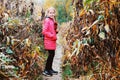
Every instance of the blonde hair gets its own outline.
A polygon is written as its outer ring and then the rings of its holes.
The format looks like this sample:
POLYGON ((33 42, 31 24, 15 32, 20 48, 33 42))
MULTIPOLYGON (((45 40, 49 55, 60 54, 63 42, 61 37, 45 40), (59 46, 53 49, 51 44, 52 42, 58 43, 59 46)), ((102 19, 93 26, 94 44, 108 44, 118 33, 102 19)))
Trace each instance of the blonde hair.
POLYGON ((51 7, 47 9, 45 13, 45 16, 48 16, 50 10, 54 10, 56 16, 56 9, 53 7, 51 7))

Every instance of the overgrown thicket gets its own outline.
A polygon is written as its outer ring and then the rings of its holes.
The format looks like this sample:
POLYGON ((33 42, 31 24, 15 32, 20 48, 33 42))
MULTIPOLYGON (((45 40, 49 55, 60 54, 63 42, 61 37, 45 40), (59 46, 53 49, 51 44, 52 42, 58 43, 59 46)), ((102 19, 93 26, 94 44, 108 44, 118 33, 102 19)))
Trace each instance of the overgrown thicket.
POLYGON ((17 14, 12 12, 11 10, 6 8, 7 7, 1 4, 0 5, 0 79, 5 80, 10 80, 8 79, 16 80, 20 79, 20 80, 24 79, 31 80, 41 79, 42 77, 40 76, 44 66, 45 55, 43 53, 45 52, 43 46, 43 38, 41 33, 42 27, 42 21, 34 21, 31 16, 31 15, 27 13, 24 15, 23 15, 24 17, 13 16, 17 14))
POLYGON ((91 80, 116 80, 120 79, 120 13, 120 1, 118 0, 73 0, 74 12, 75 10, 74 17, 74 21, 72 25, 68 25, 71 27, 67 30, 66 34, 63 39, 66 37, 66 42, 64 46, 65 50, 65 54, 63 58, 64 65, 62 66, 64 67, 63 70, 67 72, 64 73, 64 76, 71 76, 82 79, 91 80))

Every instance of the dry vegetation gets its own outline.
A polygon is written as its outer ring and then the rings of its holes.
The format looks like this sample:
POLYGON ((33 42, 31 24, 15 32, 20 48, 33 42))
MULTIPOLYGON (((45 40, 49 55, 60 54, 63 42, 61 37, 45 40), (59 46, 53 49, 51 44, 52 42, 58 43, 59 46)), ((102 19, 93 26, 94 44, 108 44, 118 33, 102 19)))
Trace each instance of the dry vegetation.
POLYGON ((44 66, 45 54, 44 56, 45 51, 43 47, 43 38, 41 33, 42 27, 42 21, 32 18, 35 17, 31 10, 31 3, 24 3, 23 5, 22 1, 9 0, 5 2, 2 0, 0 4, 0 79, 5 80, 13 79, 11 80, 17 80, 28 79, 26 80, 40 79, 42 78, 41 74, 44 66), (27 6, 25 5, 27 4, 27 6))
MULTIPOLYGON (((74 21, 71 26, 70 24, 68 31, 67 29, 66 34, 62 35, 62 38, 65 40, 63 44, 66 44, 65 50, 65 54, 63 58, 63 66, 64 76, 68 76, 65 78, 65 80, 72 76, 78 78, 82 80, 116 80, 120 79, 120 13, 120 1, 118 0, 105 0, 107 1, 102 0, 98 1, 92 0, 85 0, 87 1, 81 0, 73 0, 74 12, 74 21)), ((65 25, 66 26, 65 29, 69 26, 65 25)))

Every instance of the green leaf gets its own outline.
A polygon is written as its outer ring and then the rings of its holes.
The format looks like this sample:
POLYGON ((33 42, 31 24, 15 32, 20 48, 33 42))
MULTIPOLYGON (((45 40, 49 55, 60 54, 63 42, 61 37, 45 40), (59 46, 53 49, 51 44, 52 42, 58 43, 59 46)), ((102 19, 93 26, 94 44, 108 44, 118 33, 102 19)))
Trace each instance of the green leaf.
POLYGON ((94 0, 84 0, 84 4, 87 5, 88 4, 92 4, 90 3, 94 0))
POLYGON ((65 67, 64 73, 62 73, 66 76, 69 76, 69 78, 72 74, 72 72, 69 62, 65 67))
POLYGON ((12 60, 8 58, 4 58, 2 59, 6 62, 12 62, 12 60))
POLYGON ((105 38, 105 33, 104 32, 100 32, 99 35, 99 36, 103 41, 105 38))
POLYGON ((99 15, 98 18, 99 21, 104 20, 104 16, 103 15, 99 15))
POLYGON ((31 16, 30 11, 27 11, 26 16, 28 18, 31 16))
POLYGON ((14 67, 13 70, 16 71, 20 69, 18 67, 14 67))
POLYGON ((9 54, 13 54, 13 51, 8 47, 7 46, 6 52, 9 54))

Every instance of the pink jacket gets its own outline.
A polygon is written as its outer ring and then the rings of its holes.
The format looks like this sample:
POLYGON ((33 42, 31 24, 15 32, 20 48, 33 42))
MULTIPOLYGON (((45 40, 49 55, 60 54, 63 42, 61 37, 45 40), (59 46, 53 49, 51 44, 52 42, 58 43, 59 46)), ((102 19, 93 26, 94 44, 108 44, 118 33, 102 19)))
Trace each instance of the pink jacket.
POLYGON ((43 26, 42 33, 44 36, 44 46, 46 50, 55 50, 56 48, 56 42, 57 38, 56 33, 56 29, 57 25, 56 27, 54 20, 51 18, 46 18, 43 23, 43 26))

